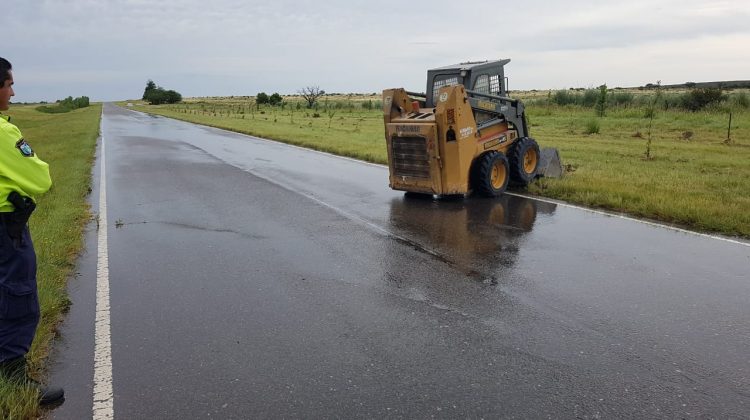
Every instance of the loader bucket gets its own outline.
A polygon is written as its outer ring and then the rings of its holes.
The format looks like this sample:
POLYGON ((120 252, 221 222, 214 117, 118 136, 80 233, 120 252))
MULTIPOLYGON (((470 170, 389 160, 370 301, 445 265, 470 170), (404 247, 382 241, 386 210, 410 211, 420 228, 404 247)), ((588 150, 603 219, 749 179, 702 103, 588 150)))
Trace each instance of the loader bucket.
POLYGON ((563 174, 563 169, 558 149, 552 148, 543 148, 541 151, 540 161, 537 170, 537 177, 557 178, 561 178, 563 174))

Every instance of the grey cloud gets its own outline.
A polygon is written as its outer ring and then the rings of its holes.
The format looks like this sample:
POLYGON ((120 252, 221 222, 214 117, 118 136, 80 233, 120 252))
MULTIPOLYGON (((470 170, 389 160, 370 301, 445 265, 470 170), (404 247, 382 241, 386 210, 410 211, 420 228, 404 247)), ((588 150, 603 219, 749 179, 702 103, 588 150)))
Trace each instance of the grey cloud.
MULTIPOLYGON (((139 96, 148 77, 187 96, 250 94, 263 90, 290 94, 304 85, 314 83, 329 91, 374 91, 399 85, 421 90, 426 69, 472 59, 513 58, 512 68, 545 68, 566 66, 564 54, 601 49, 601 59, 629 52, 635 46, 648 46, 667 41, 691 40, 712 35, 722 37, 747 32, 748 8, 742 0, 727 1, 669 0, 613 2, 591 0, 503 2, 483 0, 421 2, 336 0, 327 1, 297 0, 256 1, 218 0, 208 3, 203 0, 108 0, 44 1, 4 0, 4 13, 0 18, 6 38, 2 53, 18 70, 18 100, 53 100, 64 96, 85 94, 97 100, 139 96)), ((544 87, 550 83, 548 73, 529 71, 514 82, 514 86, 544 87)), ((632 76, 611 71, 608 81, 632 76)), ((749 65, 737 66, 736 73, 745 70, 749 65)))

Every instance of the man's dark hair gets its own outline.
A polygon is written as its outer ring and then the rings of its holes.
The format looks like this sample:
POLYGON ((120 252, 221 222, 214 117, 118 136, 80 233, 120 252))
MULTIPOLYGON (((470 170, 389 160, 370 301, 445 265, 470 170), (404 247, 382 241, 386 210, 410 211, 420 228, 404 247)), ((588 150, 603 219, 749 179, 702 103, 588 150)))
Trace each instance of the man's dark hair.
POLYGON ((12 70, 12 66, 10 62, 4 58, 0 57, 0 87, 4 86, 6 80, 10 79, 10 76, 9 71, 12 70))

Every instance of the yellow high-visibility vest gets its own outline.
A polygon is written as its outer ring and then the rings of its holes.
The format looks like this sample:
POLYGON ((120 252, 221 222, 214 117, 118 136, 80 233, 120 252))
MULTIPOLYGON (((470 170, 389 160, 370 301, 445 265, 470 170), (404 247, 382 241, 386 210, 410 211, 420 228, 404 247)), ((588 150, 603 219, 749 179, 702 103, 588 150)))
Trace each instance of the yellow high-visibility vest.
POLYGON ((0 212, 12 212, 15 207, 6 199, 13 190, 22 195, 33 199, 49 190, 52 183, 49 173, 48 164, 38 158, 30 146, 24 139, 19 129, 9 121, 10 117, 0 114, 0 212))

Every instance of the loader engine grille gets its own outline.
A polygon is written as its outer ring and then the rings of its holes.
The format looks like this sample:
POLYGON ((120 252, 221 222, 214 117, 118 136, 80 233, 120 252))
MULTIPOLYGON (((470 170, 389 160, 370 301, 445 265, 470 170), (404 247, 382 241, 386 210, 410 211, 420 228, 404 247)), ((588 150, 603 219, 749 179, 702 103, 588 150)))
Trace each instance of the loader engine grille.
POLYGON ((395 176, 428 179, 430 178, 430 168, 429 155, 427 149, 426 139, 422 137, 404 137, 392 136, 392 147, 393 171, 395 176))

